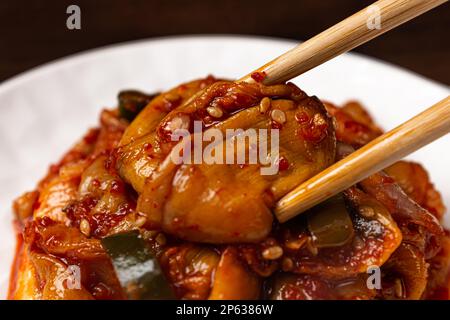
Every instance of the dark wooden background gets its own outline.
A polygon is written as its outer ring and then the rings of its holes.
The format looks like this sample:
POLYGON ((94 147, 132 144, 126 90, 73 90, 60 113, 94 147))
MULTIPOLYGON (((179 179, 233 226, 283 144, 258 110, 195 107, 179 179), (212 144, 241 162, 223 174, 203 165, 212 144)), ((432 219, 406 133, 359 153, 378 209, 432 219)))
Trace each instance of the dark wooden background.
MULTIPOLYGON (((0 81, 33 67, 60 57, 85 50, 110 44, 132 40, 171 35, 196 34, 249 34, 305 40, 374 1, 356 0, 222 0, 199 0, 193 1, 171 0, 130 0, 126 1, 112 0, 40 0, 0 0, 0 81), (66 28, 66 7, 71 4, 78 4, 81 8, 82 29, 78 31, 71 31, 66 28)), ((450 5, 446 4, 360 47, 356 51, 394 63, 446 84, 450 84, 449 42, 450 5)))

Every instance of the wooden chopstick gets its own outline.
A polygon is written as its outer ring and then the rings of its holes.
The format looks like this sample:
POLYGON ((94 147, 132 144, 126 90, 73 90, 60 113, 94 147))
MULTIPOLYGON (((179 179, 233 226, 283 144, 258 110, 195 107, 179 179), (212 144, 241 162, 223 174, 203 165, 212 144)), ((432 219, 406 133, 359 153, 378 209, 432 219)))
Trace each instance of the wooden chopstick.
POLYGON ((284 222, 292 218, 319 203, 359 182, 369 176, 383 169, 425 145, 450 132, 450 95, 423 112, 397 127, 374 140, 323 171, 305 182, 279 200, 275 208, 275 214, 280 222, 284 222))
POLYGON ((448 0, 380 0, 326 30, 294 48, 247 75, 237 81, 254 82, 252 75, 260 75, 261 82, 266 85, 280 83, 284 82, 297 76, 321 64, 370 40, 421 14, 447 1, 448 0))

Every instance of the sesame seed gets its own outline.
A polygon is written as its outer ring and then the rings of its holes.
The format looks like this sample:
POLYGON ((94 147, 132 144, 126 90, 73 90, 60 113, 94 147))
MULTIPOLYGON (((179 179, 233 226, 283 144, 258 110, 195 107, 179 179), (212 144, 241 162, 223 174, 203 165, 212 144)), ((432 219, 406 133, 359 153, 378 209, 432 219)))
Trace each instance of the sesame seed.
POLYGON ((270 109, 271 105, 271 99, 267 97, 264 97, 260 102, 259 109, 260 113, 264 113, 268 110, 270 109))
POLYGON ((394 288, 396 297, 398 298, 402 298, 404 294, 403 295, 404 290, 403 287, 403 283, 401 279, 397 278, 395 280, 394 288))
POLYGON ((316 113, 313 118, 313 121, 316 126, 320 126, 326 124, 326 122, 324 118, 321 113, 316 113))
POLYGON ((90 225, 88 221, 89 220, 83 219, 80 222, 80 227, 79 225, 80 230, 85 236, 89 237, 90 235, 91 230, 90 225))
POLYGON ((147 218, 143 216, 139 216, 135 221, 135 226, 139 228, 143 226, 146 222, 147 218))
POLYGON ((144 239, 148 241, 153 239, 157 236, 158 232, 159 231, 153 230, 142 230, 141 233, 144 239))
POLYGON ((215 118, 219 118, 223 116, 223 112, 221 108, 212 106, 208 106, 206 110, 207 110, 208 114, 215 118))
POLYGON ((167 241, 165 235, 163 233, 159 233, 156 237, 155 239, 158 244, 161 245, 165 245, 167 241))
POLYGON ((282 261, 282 270, 286 272, 292 270, 294 266, 293 260, 290 258, 285 257, 282 261))
POLYGON ((166 100, 170 101, 171 102, 175 102, 179 100, 180 98, 180 96, 179 95, 175 93, 170 92, 165 95, 166 100))
POLYGON ((173 132, 178 129, 189 129, 190 123, 190 118, 188 115, 184 114, 179 114, 173 118, 169 120, 169 121, 166 125, 166 129, 170 132, 174 133, 173 132))
POLYGON ((308 240, 308 238, 306 237, 302 237, 300 238, 295 240, 291 240, 285 243, 285 246, 290 249, 294 250, 298 250, 303 247, 308 240))
POLYGON ((306 243, 306 247, 310 253, 314 255, 315 257, 318 253, 318 249, 313 243, 313 241, 311 237, 309 237, 307 242, 306 243))
POLYGON ((284 124, 286 121, 286 117, 285 113, 281 110, 277 109, 273 110, 272 109, 271 116, 272 120, 280 124, 284 124))
POLYGON ((359 209, 359 213, 363 216, 367 218, 373 217, 375 215, 375 211, 372 207, 366 206, 361 206, 359 209))
POLYGON ((271 246, 273 247, 266 248, 262 253, 263 258, 267 260, 275 260, 279 258, 283 255, 283 249, 279 246, 271 246))
POLYGON ((359 236, 355 236, 353 241, 353 245, 356 250, 361 250, 365 247, 365 243, 363 239, 362 240, 359 236))

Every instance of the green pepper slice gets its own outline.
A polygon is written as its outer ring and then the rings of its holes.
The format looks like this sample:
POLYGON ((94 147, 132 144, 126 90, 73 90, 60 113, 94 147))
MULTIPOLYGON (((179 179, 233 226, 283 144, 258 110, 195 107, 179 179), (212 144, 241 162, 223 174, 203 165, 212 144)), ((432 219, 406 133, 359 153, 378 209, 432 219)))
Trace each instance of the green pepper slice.
POLYGON ((308 228, 312 236, 314 245, 318 248, 338 247, 347 243, 354 237, 354 230, 352 221, 346 207, 342 193, 323 202, 309 210, 307 214, 307 218, 308 228))
POLYGON ((161 299, 175 299, 174 294, 166 278, 163 273, 156 256, 150 250, 142 238, 137 230, 129 232, 117 234, 106 237, 101 240, 102 245, 111 258, 115 270, 122 287, 130 299, 150 300, 161 299))
POLYGON ((119 113, 121 117, 126 119, 132 121, 147 104, 154 98, 159 94, 154 94, 150 95, 134 90, 126 90, 128 91, 123 91, 119 93, 118 97, 119 105, 119 113))

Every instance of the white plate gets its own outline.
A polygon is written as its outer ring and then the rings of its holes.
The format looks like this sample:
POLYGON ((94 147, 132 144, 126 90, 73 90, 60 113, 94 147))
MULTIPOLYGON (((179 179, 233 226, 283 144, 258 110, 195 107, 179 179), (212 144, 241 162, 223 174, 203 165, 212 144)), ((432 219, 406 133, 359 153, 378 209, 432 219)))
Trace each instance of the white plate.
MULTIPOLYGON (((115 106, 117 93, 124 88, 135 88, 151 92, 169 88, 181 82, 211 74, 227 78, 235 78, 245 74, 297 44, 289 41, 249 37, 206 37, 181 37, 144 41, 108 47, 69 57, 32 70, 0 84, 0 236, 0 297, 5 297, 15 242, 12 227, 11 200, 23 192, 34 188, 36 183, 45 173, 49 164, 56 161, 85 131, 88 127, 96 124, 99 112, 104 106, 115 106)), ((389 130, 449 94, 449 88, 394 66, 356 54, 345 54, 299 77, 294 81, 308 93, 333 102, 342 103, 350 99, 356 99, 364 103, 382 127, 389 130)), ((450 165, 450 137, 446 136, 409 157, 424 163, 437 187, 445 198, 446 204, 450 206, 450 165)))

